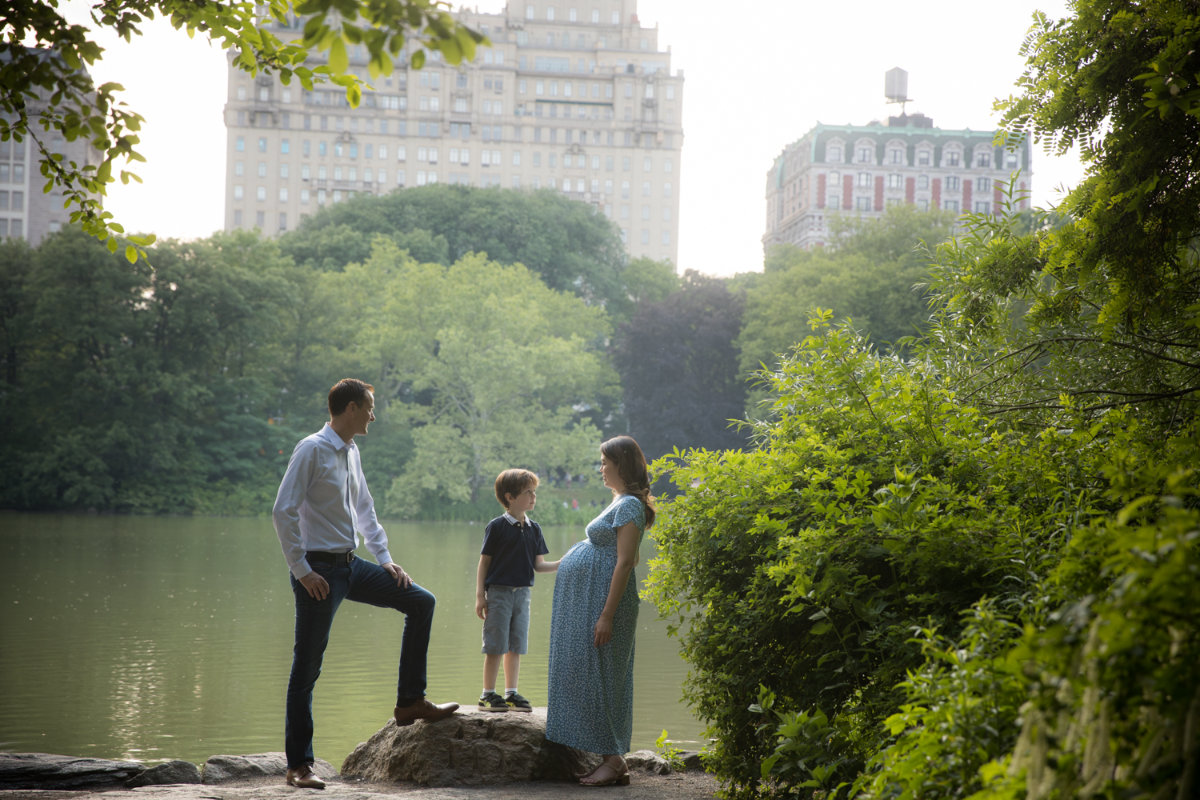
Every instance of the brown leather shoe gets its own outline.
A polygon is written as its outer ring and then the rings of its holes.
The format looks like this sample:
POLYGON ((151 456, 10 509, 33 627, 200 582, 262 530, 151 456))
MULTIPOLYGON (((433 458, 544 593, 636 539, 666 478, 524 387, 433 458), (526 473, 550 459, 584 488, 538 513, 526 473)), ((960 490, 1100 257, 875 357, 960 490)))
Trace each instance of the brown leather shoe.
POLYGON ((315 775, 310 764, 303 767, 294 769, 288 769, 286 775, 286 784, 299 788, 324 789, 326 785, 322 779, 315 775))
POLYGON ((456 703, 449 703, 436 705, 425 699, 406 706, 397 706, 394 711, 394 716, 397 726, 408 726, 420 718, 431 722, 447 718, 453 714, 460 706, 456 703))

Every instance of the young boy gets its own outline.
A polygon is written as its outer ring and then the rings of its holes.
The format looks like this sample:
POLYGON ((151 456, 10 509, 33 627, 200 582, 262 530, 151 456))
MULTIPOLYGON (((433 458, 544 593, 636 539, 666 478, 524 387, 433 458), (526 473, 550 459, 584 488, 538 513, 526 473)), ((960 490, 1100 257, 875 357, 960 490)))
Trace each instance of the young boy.
POLYGON ((548 551, 540 527, 526 515, 535 506, 538 477, 525 469, 510 469, 502 472, 495 481, 495 496, 507 511, 487 524, 477 570, 476 613, 484 621, 482 639, 484 656, 483 691, 478 703, 481 710, 496 712, 516 711, 532 712, 532 705, 517 692, 520 656, 526 652, 531 590, 535 572, 552 572, 557 570, 559 561, 547 562, 543 557, 548 551), (503 661, 506 685, 505 697, 501 697, 495 690, 501 660, 503 661))

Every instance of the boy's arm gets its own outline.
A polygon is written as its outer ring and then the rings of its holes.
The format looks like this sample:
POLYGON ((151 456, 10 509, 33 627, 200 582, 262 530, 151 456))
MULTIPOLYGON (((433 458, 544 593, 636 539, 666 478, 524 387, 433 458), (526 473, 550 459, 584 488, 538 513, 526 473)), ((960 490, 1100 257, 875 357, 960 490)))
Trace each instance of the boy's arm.
POLYGON ((535 572, 556 572, 558 568, 561 559, 553 561, 546 561, 543 555, 540 554, 536 556, 534 567, 535 572))
POLYGON ((491 556, 481 554, 477 570, 475 612, 480 619, 485 619, 487 610, 486 597, 486 577, 490 566, 491 556))

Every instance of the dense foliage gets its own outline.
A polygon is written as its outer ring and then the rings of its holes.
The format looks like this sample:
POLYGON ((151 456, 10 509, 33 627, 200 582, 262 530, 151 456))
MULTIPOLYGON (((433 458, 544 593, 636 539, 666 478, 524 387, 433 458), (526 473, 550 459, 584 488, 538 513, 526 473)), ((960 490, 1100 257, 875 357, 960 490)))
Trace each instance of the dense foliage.
POLYGON ((735 340, 742 325, 744 300, 741 293, 729 288, 726 281, 687 272, 679 289, 654 302, 642 302, 631 320, 619 327, 613 342, 613 358, 624 392, 624 407, 629 429, 650 459, 684 446, 714 449, 740 448, 746 444, 745 436, 730 423, 743 415, 747 385, 738 367, 735 340))
POLYGON ((1081 508, 1100 508, 1092 481, 1102 449, 1092 444, 1101 430, 1120 426, 1107 420, 1095 430, 1020 433, 955 401, 954 392, 936 377, 895 358, 878 356, 853 330, 830 326, 827 317, 812 319, 815 330, 767 376, 774 399, 772 420, 756 425, 757 449, 749 453, 692 451, 659 461, 683 494, 666 507, 651 579, 653 599, 681 625, 685 655, 695 668, 687 695, 718 733, 711 763, 728 782, 731 796, 754 796, 760 784, 760 764, 775 747, 774 727, 749 708, 763 693, 786 726, 794 714, 817 713, 824 722, 813 738, 835 737, 839 743, 825 759, 813 759, 800 770, 784 756, 765 777, 832 787, 855 776, 889 738, 882 723, 897 710, 904 696, 899 684, 923 663, 922 649, 911 637, 919 627, 957 639, 964 612, 983 597, 993 597, 1007 614, 1027 603, 1048 566, 1042 560, 1060 547, 1081 508))
MULTIPOLYGON (((221 234, 193 243, 163 242, 151 249, 151 261, 131 263, 75 229, 50 236, 36 250, 11 239, 0 244, 0 508, 157 513, 266 513, 294 442, 322 424, 327 387, 344 375, 360 375, 377 386, 378 420, 362 443, 380 512, 404 517, 480 519, 496 510, 488 485, 501 468, 516 464, 535 469, 543 478, 542 521, 577 521, 602 489, 594 479, 597 445, 604 436, 626 431, 619 381, 608 346, 611 331, 632 309, 664 301, 681 287, 670 265, 643 259, 612 265, 621 284, 612 304, 587 303, 576 291, 550 288, 539 272, 482 255, 490 235, 478 228, 475 249, 461 230, 443 229, 464 253, 450 261, 446 236, 421 228, 372 237, 358 232, 397 203, 396 197, 349 204, 359 213, 276 242, 251 233, 221 234)), ((593 210, 553 195, 459 188, 451 193, 465 213, 504 207, 506 220, 527 234, 521 252, 543 254, 545 271, 561 276, 583 264, 609 263, 615 233, 593 210), (570 217, 570 244, 558 227, 570 217)), ((404 203, 413 219, 441 219, 446 195, 416 190, 404 203)), ((721 428, 732 412, 715 398, 694 397, 688 412, 721 428)), ((736 331, 736 317, 723 332, 726 347, 736 331)))
POLYGON ((589 302, 625 309, 629 289, 623 280, 625 256, 617 228, 592 206, 570 200, 554 190, 519 192, 497 188, 478 189, 460 185, 436 184, 389 194, 381 199, 364 195, 329 207, 303 221, 299 229, 283 237, 282 247, 299 261, 315 257, 316 266, 337 268, 365 258, 374 235, 387 236, 420 260, 449 264, 470 253, 483 253, 498 263, 523 265, 539 275, 551 289, 575 293, 589 302))
POLYGON ((753 453, 681 452, 659 462, 684 493, 665 505, 655 534, 663 549, 651 575, 656 602, 676 621, 693 670, 688 694, 717 739, 710 761, 730 797, 986 798, 1195 797, 1200 790, 1200 616, 1200 476, 1197 472, 1200 310, 1199 213, 1191 193, 1199 184, 1194 56, 1200 17, 1189 3, 1078 0, 1068 21, 1038 19, 1026 46, 1025 94, 1004 103, 1012 130, 1059 146, 1086 135, 1090 177, 1064 204, 1065 217, 969 219, 967 231, 931 254, 933 319, 926 335, 909 343, 911 359, 879 355, 849 329, 814 317, 815 332, 762 376, 770 398, 753 453))
MULTIPOLYGON (((473 59, 476 45, 487 40, 455 19, 440 0, 370 0, 350 3, 333 0, 240 0, 215 4, 188 0, 117 0, 92 4, 91 23, 130 42, 147 20, 159 15, 190 35, 201 34, 233 54, 232 65, 251 74, 276 74, 285 84, 296 78, 306 89, 325 79, 345 87, 348 103, 358 105, 364 81, 349 69, 348 47, 362 46, 367 54, 370 76, 392 73, 397 57, 419 70, 425 62, 427 49, 438 53, 450 64, 473 59), (295 40, 283 41, 270 29, 275 22, 287 22, 290 14, 306 19, 301 33, 295 40), (325 63, 315 68, 304 63, 310 52, 321 54, 325 63)), ((0 138, 33 141, 47 192, 57 186, 74 209, 71 220, 116 252, 125 230, 102 205, 107 186, 119 178, 124 184, 139 178, 126 167, 144 159, 137 149, 143 117, 120 101, 121 85, 110 82, 97 87, 87 71, 104 53, 87 26, 70 23, 55 0, 33 0, 0 5, 0 138), (100 154, 98 163, 67 161, 55 143, 56 135, 67 141, 84 140, 100 154)), ((125 256, 133 262, 154 239, 153 235, 126 236, 125 256)))
POLYGON ((748 373, 775 364, 776 358, 805 336, 808 312, 817 308, 832 309, 836 319, 849 319, 881 346, 893 346, 923 329, 929 317, 928 294, 919 286, 928 282, 928 250, 949 238, 953 230, 954 215, 943 211, 921 212, 910 206, 891 207, 881 220, 833 217, 831 221, 835 241, 827 247, 807 251, 788 245, 776 245, 766 255, 763 274, 747 291, 747 322, 738 339, 741 369, 748 373))

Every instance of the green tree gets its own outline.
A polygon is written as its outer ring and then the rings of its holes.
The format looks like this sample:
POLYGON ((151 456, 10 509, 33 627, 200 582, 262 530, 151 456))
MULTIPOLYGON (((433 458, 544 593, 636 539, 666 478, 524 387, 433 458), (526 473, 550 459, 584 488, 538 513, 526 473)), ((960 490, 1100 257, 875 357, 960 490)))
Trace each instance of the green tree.
POLYGON ((612 359, 621 379, 624 409, 629 428, 650 460, 678 448, 736 449, 746 445, 746 436, 730 423, 742 416, 748 386, 738 367, 734 343, 741 325, 744 300, 741 293, 730 291, 726 281, 689 271, 684 275, 681 287, 659 301, 639 303, 632 319, 619 327, 612 345, 612 359))
POLYGON ((666 260, 658 261, 643 257, 633 258, 623 271, 623 280, 626 290, 625 302, 612 304, 609 309, 615 320, 619 322, 626 321, 641 305, 663 301, 669 295, 681 288, 682 282, 672 263, 666 260))
POLYGON ((1072 303, 1072 292, 1099 291, 1103 321, 1122 320, 1135 325, 1141 318, 1172 317, 1195 302, 1194 272, 1179 267, 1196 262, 1193 248, 1200 220, 1200 64, 1200 12, 1193 3, 1176 0, 1081 0, 1072 4, 1073 16, 1057 21, 1039 13, 1022 49, 1027 68, 1017 83, 1021 93, 996 104, 1003 113, 1001 124, 1015 136, 1027 135, 1059 154, 1078 144, 1089 177, 1064 200, 1063 207, 1079 224, 1065 227, 1052 243, 1057 255, 1052 270, 1065 304, 1072 303))
POLYGON ((293 436, 274 425, 279 399, 282 319, 293 298, 290 263, 280 258, 276 247, 248 234, 221 235, 198 243, 161 243, 154 251, 156 270, 112 254, 99 242, 75 229, 50 236, 35 250, 21 287, 23 308, 15 317, 13 381, 5 386, 4 476, 0 504, 14 508, 107 510, 174 513, 218 508, 227 511, 263 506, 287 458, 279 452, 293 436))
POLYGON ((386 495, 388 513, 414 515, 448 504, 487 501, 496 474, 506 466, 527 466, 546 478, 592 472, 601 434, 588 417, 587 408, 615 391, 615 379, 600 349, 609 327, 602 309, 587 306, 575 296, 550 289, 525 267, 503 265, 474 254, 449 265, 418 264, 381 236, 369 261, 326 276, 332 302, 344 311, 355 331, 354 349, 362 358, 362 374, 374 376, 379 416, 405 432, 410 454, 386 495))
POLYGON ((892 207, 881 220, 834 219, 835 243, 812 252, 781 244, 767 252, 763 275, 747 290, 745 324, 738 340, 743 371, 752 372, 762 364, 769 365, 806 335, 808 313, 817 308, 831 309, 837 318, 848 318, 880 345, 893 345, 903 338, 916 334, 929 317, 926 292, 918 286, 928 279, 931 257, 928 250, 952 235, 954 219, 948 212, 920 212, 908 206, 892 207))
MULTIPOLYGON (((485 253, 489 259, 502 264, 522 264, 534 272, 553 290, 574 293, 588 302, 619 309, 629 304, 624 277, 625 254, 616 227, 593 207, 567 199, 551 189, 532 192, 495 188, 475 188, 459 185, 438 184, 396 191, 382 197, 361 196, 326 208, 303 221, 298 231, 283 237, 285 250, 302 264, 308 259, 305 243, 319 240, 321 231, 331 228, 354 231, 366 241, 379 234, 393 239, 420 260, 442 253, 440 243, 445 242, 444 256, 436 262, 448 265, 470 253, 485 253)), ((354 263, 355 248, 345 253, 341 265, 354 263)), ((339 266, 330 258, 321 262, 324 267, 339 266)), ((337 252, 326 247, 324 252, 335 257, 337 252)), ((636 280, 646 279, 642 269, 636 280)))
MULTIPOLYGON (((449 12, 449 4, 435 0, 234 0, 220 4, 187 0, 116 0, 94 5, 90 19, 95 28, 110 29, 127 42, 138 36, 145 21, 159 15, 190 35, 199 33, 233 54, 232 64, 252 74, 276 74, 285 84, 296 78, 306 89, 325 79, 345 87, 349 103, 356 107, 366 84, 349 69, 348 49, 361 45, 366 51, 371 78, 392 73, 399 58, 418 70, 424 64, 426 50, 436 50, 451 64, 473 60, 476 46, 487 39, 461 24, 449 12), (271 29, 272 23, 287 23, 292 16, 305 21, 297 39, 284 41, 271 29), (326 62, 316 68, 305 63, 311 52, 326 62)), ((103 56, 88 27, 68 22, 55 0, 31 0, 3 5, 0 15, 0 138, 21 141, 28 137, 36 147, 46 191, 59 186, 74 209, 71 220, 116 251, 124 228, 101 206, 108 185, 119 178, 123 183, 138 179, 124 164, 145 160, 137 150, 143 118, 120 100, 121 85, 112 82, 96 87, 86 70, 103 56), (53 132, 70 141, 85 139, 100 153, 99 164, 66 161, 53 144, 53 132)), ((133 261, 153 236, 129 236, 125 253, 133 261)))

